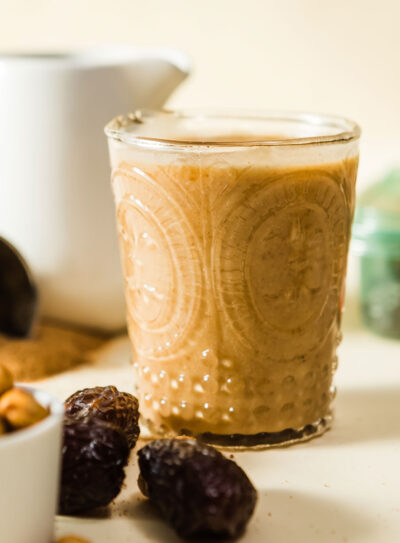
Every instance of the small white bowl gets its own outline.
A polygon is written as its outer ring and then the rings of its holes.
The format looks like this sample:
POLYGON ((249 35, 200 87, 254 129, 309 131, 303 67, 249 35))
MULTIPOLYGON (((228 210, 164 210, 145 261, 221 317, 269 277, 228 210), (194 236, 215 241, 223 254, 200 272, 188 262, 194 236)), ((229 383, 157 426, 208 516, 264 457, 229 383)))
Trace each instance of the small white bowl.
POLYGON ((57 505, 60 471, 62 430, 64 407, 62 403, 47 393, 27 386, 18 384, 17 386, 31 393, 39 403, 50 410, 49 416, 42 421, 28 428, 6 435, 0 436, 0 541, 11 543, 52 543, 54 519, 57 505))

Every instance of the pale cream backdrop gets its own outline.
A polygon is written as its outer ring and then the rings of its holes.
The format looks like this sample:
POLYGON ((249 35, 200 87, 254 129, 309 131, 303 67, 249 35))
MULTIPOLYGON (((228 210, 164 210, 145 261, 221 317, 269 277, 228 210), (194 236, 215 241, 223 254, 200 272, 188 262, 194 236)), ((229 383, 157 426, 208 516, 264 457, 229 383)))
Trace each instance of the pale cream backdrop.
POLYGON ((388 167, 400 161, 400 2, 392 0, 66 0, 0 0, 0 52, 53 49, 59 50, 115 43, 174 46, 183 49, 192 57, 193 73, 170 100, 169 106, 224 106, 312 110, 346 115, 359 121, 364 130, 363 151, 360 176, 360 186, 372 180, 388 167))

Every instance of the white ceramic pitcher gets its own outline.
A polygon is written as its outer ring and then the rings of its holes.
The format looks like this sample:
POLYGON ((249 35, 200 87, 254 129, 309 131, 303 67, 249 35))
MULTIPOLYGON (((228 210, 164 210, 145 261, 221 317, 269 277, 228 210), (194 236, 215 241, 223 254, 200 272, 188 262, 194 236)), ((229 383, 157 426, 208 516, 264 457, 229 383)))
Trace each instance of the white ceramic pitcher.
POLYGON ((113 201, 110 187, 108 155, 102 127, 115 115, 141 107, 159 108, 188 73, 189 65, 187 57, 179 51, 161 48, 120 47, 77 54, 23 55, 0 55, 0 116, 2 127, 0 131, 0 234, 16 246, 28 262, 38 283, 43 316, 78 325, 110 331, 121 329, 126 324, 113 201))

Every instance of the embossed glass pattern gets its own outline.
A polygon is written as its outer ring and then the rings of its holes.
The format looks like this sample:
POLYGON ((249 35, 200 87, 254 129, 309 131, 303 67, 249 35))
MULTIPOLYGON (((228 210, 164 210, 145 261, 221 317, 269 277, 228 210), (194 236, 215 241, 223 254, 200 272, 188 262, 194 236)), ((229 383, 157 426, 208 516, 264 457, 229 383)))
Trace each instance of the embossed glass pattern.
POLYGON ((234 445, 264 445, 301 440, 317 434, 329 426, 333 393, 332 378, 337 365, 336 350, 340 336, 340 321, 350 229, 353 215, 359 131, 355 124, 343 119, 306 115, 199 112, 141 112, 116 119, 105 128, 109 141, 117 220, 126 292, 128 324, 139 378, 141 413, 155 434, 189 432, 215 443, 234 445))

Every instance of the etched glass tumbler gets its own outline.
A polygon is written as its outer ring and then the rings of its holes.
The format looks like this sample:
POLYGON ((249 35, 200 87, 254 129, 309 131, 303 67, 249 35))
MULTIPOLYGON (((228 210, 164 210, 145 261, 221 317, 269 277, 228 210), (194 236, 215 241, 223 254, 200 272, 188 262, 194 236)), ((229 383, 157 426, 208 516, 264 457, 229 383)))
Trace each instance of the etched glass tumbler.
POLYGON ((354 123, 340 118, 307 114, 199 111, 141 112, 114 119, 106 128, 109 143, 120 246, 126 293, 128 325, 138 377, 141 413, 153 435, 191 434, 215 444, 235 446, 264 446, 299 441, 321 433, 331 424, 332 378, 337 365, 336 348, 340 340, 340 325, 348 247, 354 206, 360 128, 354 123))

